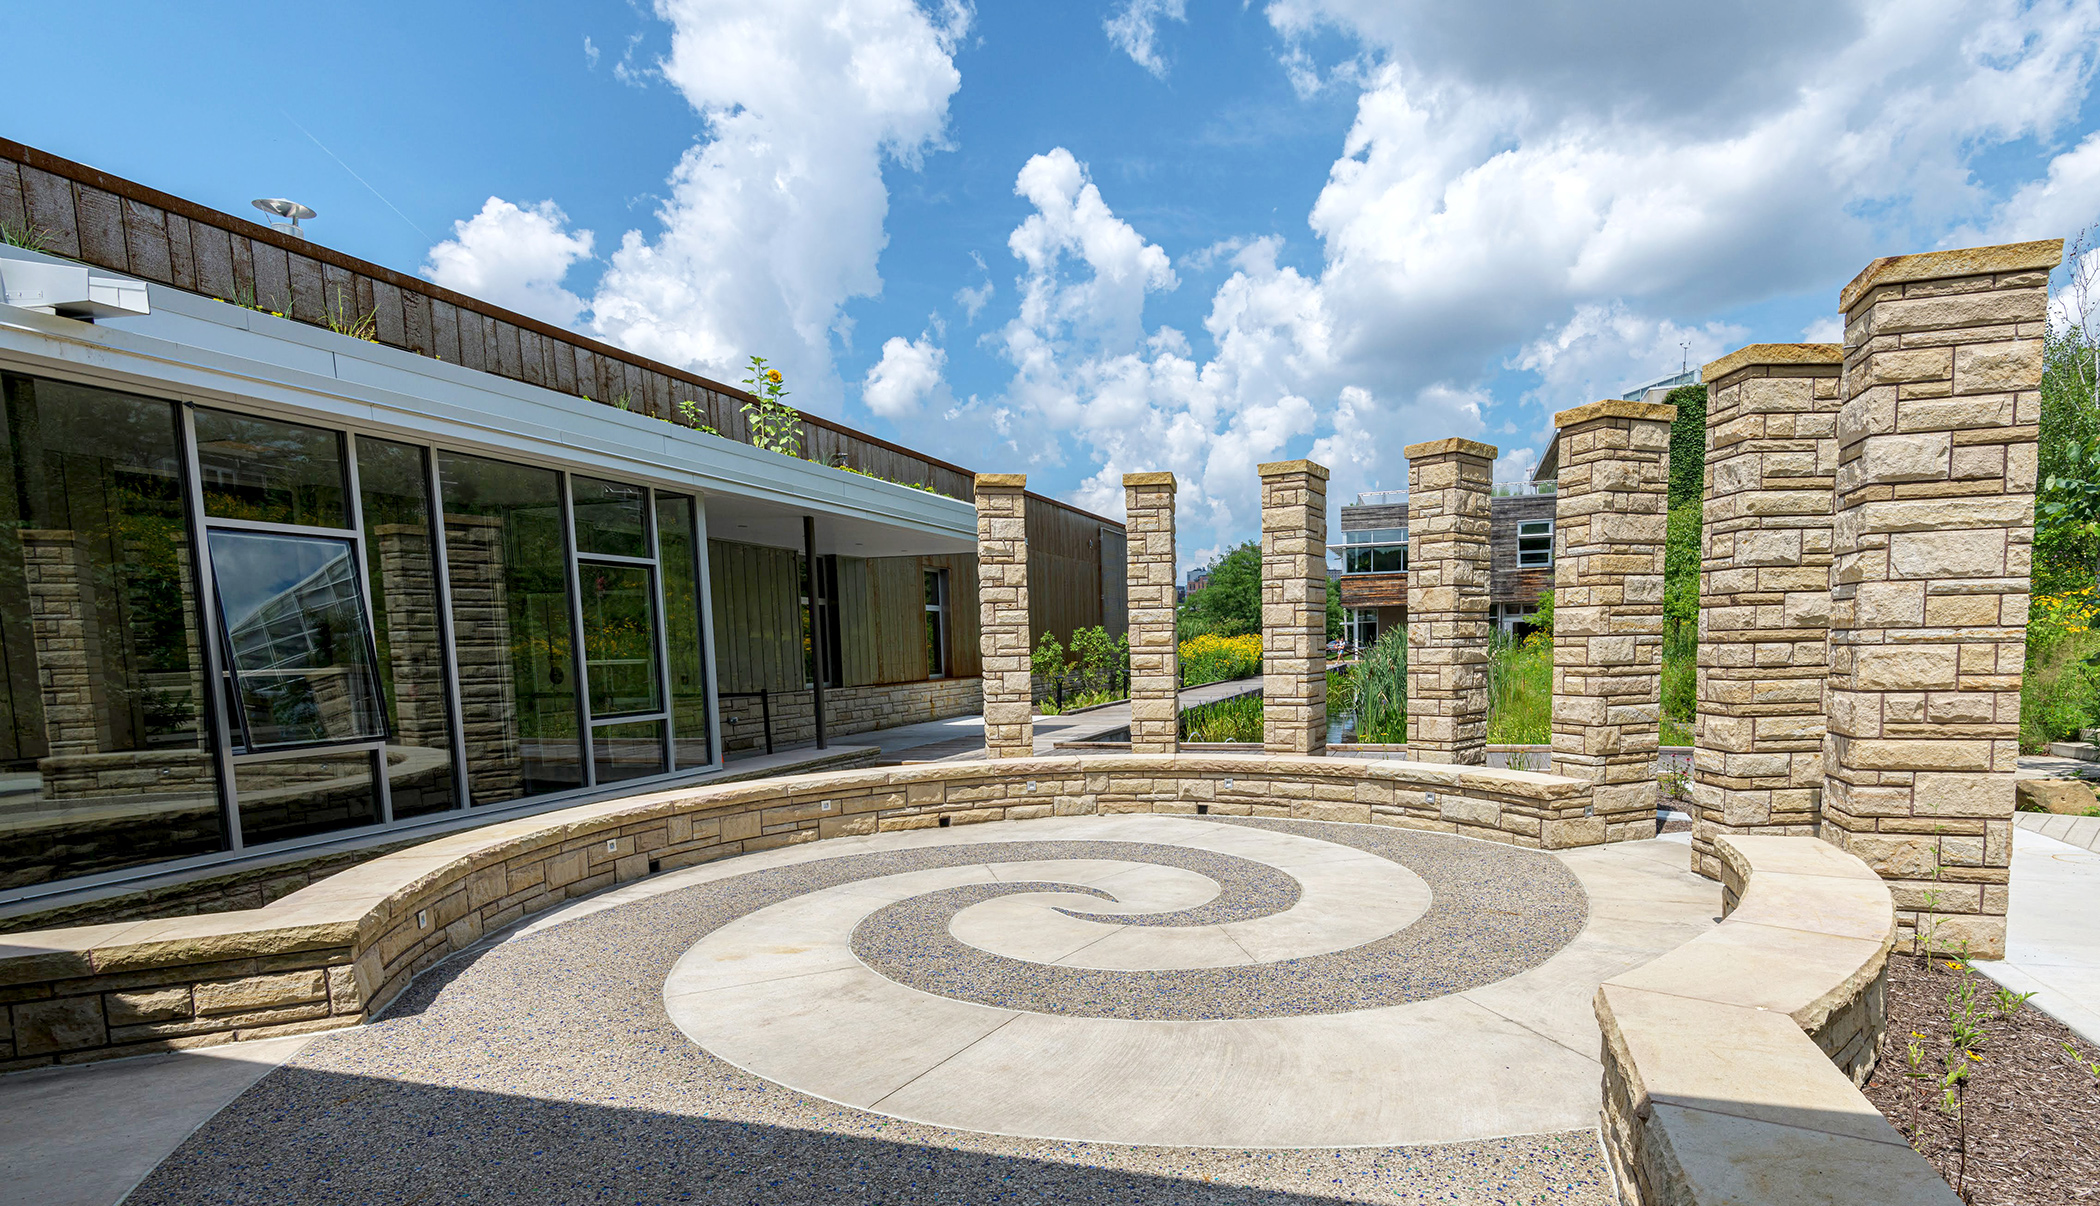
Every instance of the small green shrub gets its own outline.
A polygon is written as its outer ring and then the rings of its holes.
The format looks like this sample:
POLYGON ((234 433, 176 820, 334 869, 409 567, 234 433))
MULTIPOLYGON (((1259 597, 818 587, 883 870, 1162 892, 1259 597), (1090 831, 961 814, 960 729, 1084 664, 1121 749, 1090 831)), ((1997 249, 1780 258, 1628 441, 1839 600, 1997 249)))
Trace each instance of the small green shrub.
POLYGON ((1358 740, 1367 743, 1404 743, 1407 739, 1406 711, 1407 697, 1407 629, 1402 626, 1385 630, 1359 660, 1352 673, 1358 740))

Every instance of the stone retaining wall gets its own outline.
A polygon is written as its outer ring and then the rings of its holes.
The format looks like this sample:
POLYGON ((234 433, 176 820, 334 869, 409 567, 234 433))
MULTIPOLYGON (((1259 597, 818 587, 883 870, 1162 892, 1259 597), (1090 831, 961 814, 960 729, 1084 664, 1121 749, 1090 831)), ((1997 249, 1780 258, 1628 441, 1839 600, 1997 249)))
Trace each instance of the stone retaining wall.
MULTIPOLYGON (((907 724, 975 714, 982 709, 982 679, 971 677, 827 688, 825 698, 827 737, 834 738, 907 724)), ((762 750, 765 745, 764 716, 770 710, 775 747, 815 738, 813 695, 807 690, 773 693, 762 708, 758 698, 737 697, 721 700, 724 751, 762 750)))
POLYGON ((1917 1154, 1856 1087, 1874 1068, 1885 1018, 1886 961, 1898 934, 1891 891, 1865 862, 1813 837, 1717 835, 1725 919, 1717 929, 1601 986, 1594 1002, 1603 1037, 1603 1136, 1622 1202, 1644 1206, 1734 1202, 1851 1204, 1864 1202, 1953 1206, 1958 1200, 1934 1168, 1917 1154))
POLYGON ((417 972, 526 916, 619 882, 741 853, 837 836, 1061 815, 1164 813, 1268 816, 1383 824, 1552 848, 1601 839, 1583 820, 1588 785, 1544 774, 1394 761, 1222 755, 1130 756, 1034 758, 834 772, 667 792, 589 804, 453 834, 356 866, 255 910, 0 935, 0 1071, 355 1025, 402 991, 417 972))

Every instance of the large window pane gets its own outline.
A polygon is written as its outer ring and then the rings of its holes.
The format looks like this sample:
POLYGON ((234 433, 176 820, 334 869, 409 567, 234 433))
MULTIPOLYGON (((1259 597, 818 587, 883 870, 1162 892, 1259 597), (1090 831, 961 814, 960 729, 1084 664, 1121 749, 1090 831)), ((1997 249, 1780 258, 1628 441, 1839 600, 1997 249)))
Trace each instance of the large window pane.
POLYGON ((376 823, 380 817, 371 752, 360 750, 237 764, 234 773, 245 845, 252 846, 376 823))
POLYGON ((248 748, 378 738, 385 729, 352 543, 342 539, 214 529, 209 540, 219 609, 229 647, 239 716, 248 748))
POLYGON ((194 412, 202 491, 206 514, 215 518, 341 528, 348 524, 342 436, 335 431, 198 407, 194 412))
POLYGON ((441 454, 439 460, 455 643, 471 802, 480 805, 579 787, 583 780, 561 511, 560 479, 555 472, 464 455, 441 454))
POLYGON ((211 744, 203 718, 205 673, 173 405, 84 387, 9 375, 0 378, 0 468, 7 476, 0 489, 0 889, 218 851, 225 844, 211 744))
POLYGON ((654 584, 648 567, 579 561, 584 642, 591 714, 594 719, 626 714, 649 713, 661 710, 654 658, 654 584))
POLYGON ((662 721, 645 721, 596 726, 593 730, 593 757, 597 783, 603 784, 664 773, 664 761, 662 721))
POLYGON ((710 761, 705 677, 702 650, 694 508, 690 496, 657 494, 658 551, 665 610, 668 684, 676 761, 678 767, 703 766, 710 761))
POLYGON ((392 735, 387 764, 393 811, 397 819, 447 810, 456 804, 441 632, 439 626, 435 552, 425 457, 423 449, 362 436, 356 441, 358 474, 379 673, 392 735))
POLYGON ((572 476, 576 545, 578 552, 647 558, 649 554, 645 524, 645 493, 644 488, 579 476, 572 476))

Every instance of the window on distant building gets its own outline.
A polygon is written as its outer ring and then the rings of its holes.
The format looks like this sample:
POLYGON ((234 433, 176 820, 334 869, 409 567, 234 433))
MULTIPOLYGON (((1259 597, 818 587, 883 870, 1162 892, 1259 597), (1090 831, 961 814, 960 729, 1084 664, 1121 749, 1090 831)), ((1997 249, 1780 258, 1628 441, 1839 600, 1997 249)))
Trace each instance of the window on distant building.
POLYGON ((1550 567, 1553 563, 1553 535, 1554 521, 1550 520, 1521 522, 1518 526, 1518 564, 1520 568, 1550 567))
POLYGON ((1349 531, 1344 533, 1344 574, 1400 572, 1407 570, 1407 528, 1349 531))

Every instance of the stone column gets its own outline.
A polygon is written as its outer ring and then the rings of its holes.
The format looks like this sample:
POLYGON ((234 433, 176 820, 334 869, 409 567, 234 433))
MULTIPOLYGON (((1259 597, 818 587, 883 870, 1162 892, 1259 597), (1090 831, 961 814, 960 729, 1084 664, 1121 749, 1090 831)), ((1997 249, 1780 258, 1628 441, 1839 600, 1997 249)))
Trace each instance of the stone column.
POLYGON ((1130 660, 1131 753, 1174 754, 1178 749, 1178 654, 1175 579, 1175 478, 1170 472, 1126 474, 1123 479, 1126 495, 1126 582, 1130 660))
POLYGON ((1695 809, 1692 870, 1713 879, 1724 877, 1715 841, 1722 834, 1816 835, 1820 812, 1833 492, 1842 347, 1822 344, 1748 346, 1706 366, 1708 451, 1705 470, 1693 794, 1695 809))
POLYGON ((1262 581, 1264 749, 1271 754, 1323 754, 1327 733, 1325 631, 1326 565, 1326 468, 1308 460, 1261 463, 1263 576, 1262 581))
POLYGON ((1496 447, 1456 438, 1407 446, 1409 555, 1407 576, 1408 638, 1407 757, 1417 761, 1484 766, 1487 740, 1490 577, 1490 503, 1496 447))
POLYGON ((1547 840, 1550 847, 1654 837, 1657 800, 1654 762, 1658 752, 1669 436, 1676 407, 1607 399, 1556 414, 1560 452, 1556 508, 1554 672, 1552 723, 1553 773, 1593 783, 1591 815, 1580 821, 1556 822, 1570 830, 1547 840))
POLYGON ((977 474, 974 489, 978 526, 977 558, 980 608, 980 638, 987 756, 994 758, 1028 757, 1033 755, 1032 698, 1030 665, 1031 633, 1025 505, 1025 474, 977 474))
POLYGON ((1823 837, 1860 857, 1891 882, 1905 943, 1921 939, 1934 949, 1996 959, 2003 955, 2030 565, 2048 272, 2061 261, 2061 240, 1878 259, 1841 292, 1845 320, 1844 405, 1839 420, 1823 837))

